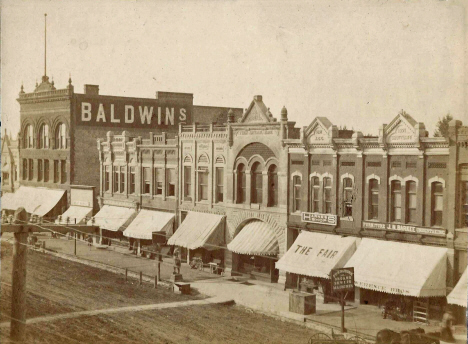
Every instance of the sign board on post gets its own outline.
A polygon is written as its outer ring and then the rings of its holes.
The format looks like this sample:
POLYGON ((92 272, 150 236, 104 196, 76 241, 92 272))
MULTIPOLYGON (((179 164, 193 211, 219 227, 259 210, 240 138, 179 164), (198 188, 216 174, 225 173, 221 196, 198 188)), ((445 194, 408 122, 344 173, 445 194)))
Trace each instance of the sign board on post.
POLYGON ((354 291, 354 268, 352 267, 350 268, 345 268, 335 269, 331 270, 331 275, 332 293, 339 293, 350 292, 354 291))

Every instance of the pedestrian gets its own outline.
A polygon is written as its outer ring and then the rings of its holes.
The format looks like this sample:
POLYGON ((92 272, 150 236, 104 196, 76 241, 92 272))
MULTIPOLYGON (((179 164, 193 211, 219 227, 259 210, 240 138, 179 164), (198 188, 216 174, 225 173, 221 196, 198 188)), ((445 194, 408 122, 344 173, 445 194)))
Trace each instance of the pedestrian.
POLYGON ((177 249, 174 253, 174 274, 180 274, 181 262, 181 260, 179 256, 179 252, 177 249))
POLYGON ((454 319, 452 312, 450 309, 446 309, 446 310, 442 318, 441 325, 440 323, 441 329, 441 334, 440 339, 447 342, 455 342, 455 340, 453 336, 452 327, 452 326, 454 319))
POLYGON ((88 239, 88 246, 91 247, 93 243, 93 239, 91 235, 89 235, 87 241, 88 239))

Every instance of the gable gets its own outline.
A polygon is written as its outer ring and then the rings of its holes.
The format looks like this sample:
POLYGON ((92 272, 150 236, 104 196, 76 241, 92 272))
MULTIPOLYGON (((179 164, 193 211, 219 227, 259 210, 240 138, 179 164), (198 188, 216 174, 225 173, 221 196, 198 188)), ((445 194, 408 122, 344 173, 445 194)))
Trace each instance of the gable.
POLYGON ((329 143, 331 139, 330 136, 330 130, 332 130, 334 126, 332 124, 327 118, 323 117, 316 117, 312 122, 306 129, 305 132, 306 142, 310 144, 318 144, 329 143))
POLYGON ((261 96, 255 96, 249 107, 244 114, 241 119, 240 123, 269 123, 274 121, 272 116, 268 109, 263 102, 261 96))
POLYGON ((410 122, 407 117, 408 115, 405 116, 400 114, 385 128, 386 142, 389 143, 409 143, 417 141, 417 135, 415 127, 412 124, 413 120, 410 122))

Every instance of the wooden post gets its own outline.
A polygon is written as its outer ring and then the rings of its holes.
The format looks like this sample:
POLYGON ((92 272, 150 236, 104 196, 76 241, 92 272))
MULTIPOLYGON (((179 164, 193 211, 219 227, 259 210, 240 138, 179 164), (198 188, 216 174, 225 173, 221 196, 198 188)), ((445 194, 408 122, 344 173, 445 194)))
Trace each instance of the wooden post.
POLYGON ((11 321, 10 336, 13 342, 20 342, 24 340, 26 320, 26 281, 27 241, 28 233, 19 232, 14 234, 15 242, 14 240, 13 259, 12 284, 12 300, 11 321))
POLYGON ((140 271, 139 285, 142 285, 142 271, 140 271))
POLYGON ((127 283, 128 279, 128 270, 129 269, 125 268, 125 280, 127 283))
POLYGON ((340 301, 342 314, 341 315, 341 331, 342 333, 346 333, 347 332, 345 326, 345 298, 346 296, 342 293, 340 293, 340 301))
POLYGON ((74 255, 78 254, 77 253, 77 234, 75 231, 74 236, 74 255))
POLYGON ((154 287, 156 290, 158 282, 158 277, 157 274, 154 278, 154 287))
POLYGON ((159 281, 161 280, 160 275, 160 270, 161 264, 162 263, 158 262, 157 267, 157 280, 159 281))

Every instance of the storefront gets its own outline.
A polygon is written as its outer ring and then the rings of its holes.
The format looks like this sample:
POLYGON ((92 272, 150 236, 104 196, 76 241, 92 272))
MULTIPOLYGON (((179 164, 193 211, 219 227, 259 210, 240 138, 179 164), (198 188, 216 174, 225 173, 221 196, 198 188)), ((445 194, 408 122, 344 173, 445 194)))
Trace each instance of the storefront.
POLYGON ((346 264, 345 267, 354 267, 355 273, 356 296, 362 304, 372 304, 387 307, 386 317, 412 321, 426 322, 430 319, 437 319, 441 317, 445 304, 447 260, 447 249, 429 246, 364 238, 359 245, 357 251, 346 264))
POLYGON ((229 250, 233 252, 233 256, 238 255, 233 260, 237 258, 237 272, 248 274, 253 278, 265 280, 274 283, 278 282, 279 272, 275 267, 279 250, 278 242, 273 231, 268 224, 262 221, 255 220, 248 222, 227 246, 229 250))
POLYGON ((122 234, 129 239, 130 246, 134 251, 138 255, 142 254, 142 249, 145 256, 147 252, 146 252, 145 248, 150 247, 154 244, 160 243, 161 244, 165 243, 167 234, 172 234, 173 230, 174 214, 144 209, 142 209, 122 234))
MULTIPOLYGON (((325 303, 338 301, 331 292, 330 273, 332 269, 342 268, 351 257, 356 250, 356 238, 348 237, 343 237, 331 234, 325 234, 305 231, 301 231, 294 243, 282 258, 276 264, 276 268, 289 273, 289 287, 297 288, 306 292, 313 292, 316 290, 323 295, 325 303)), ((353 299, 354 295, 349 294, 347 299, 353 299)))
POLYGON ((98 213, 89 221, 88 220, 88 225, 95 225, 100 227, 100 234, 99 243, 103 244, 110 243, 109 239, 123 239, 123 231, 126 227, 132 220, 136 213, 135 209, 131 208, 121 207, 108 205, 104 205, 98 213))
POLYGON ((198 258, 202 260, 204 265, 216 260, 220 260, 222 266, 223 254, 223 247, 225 243, 224 227, 226 218, 222 215, 189 211, 180 226, 168 240, 167 244, 182 248, 182 258, 190 262, 191 258, 198 258))
POLYGON ((466 319, 467 297, 468 282, 467 280, 468 276, 467 274, 467 270, 465 269, 464 273, 463 273, 455 287, 447 297, 447 303, 453 306, 455 318, 457 323, 462 324, 466 324, 466 319))

